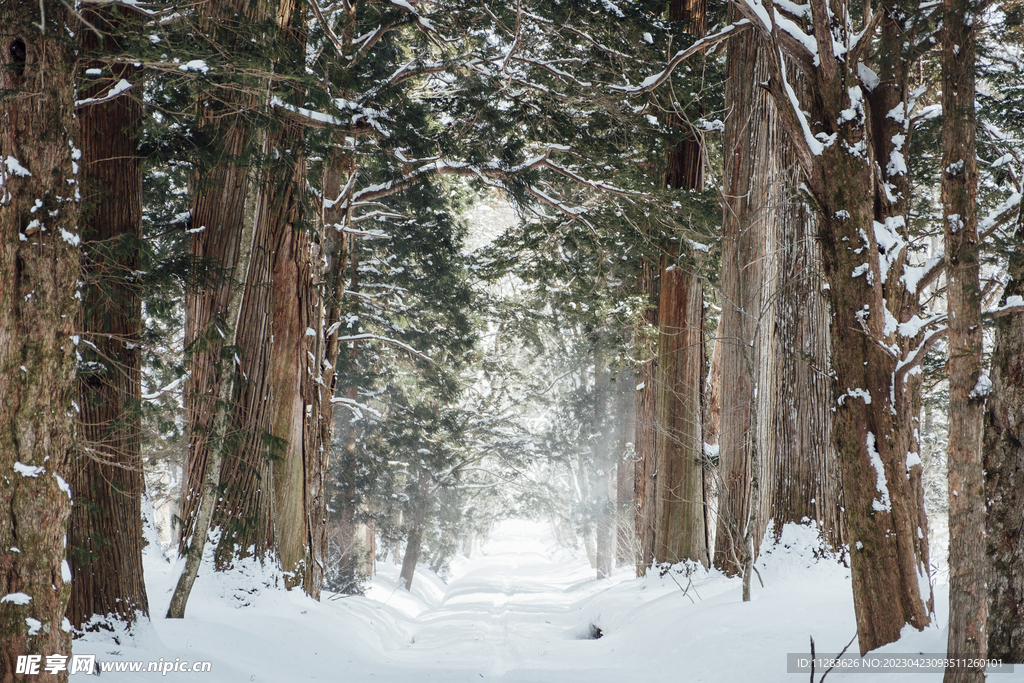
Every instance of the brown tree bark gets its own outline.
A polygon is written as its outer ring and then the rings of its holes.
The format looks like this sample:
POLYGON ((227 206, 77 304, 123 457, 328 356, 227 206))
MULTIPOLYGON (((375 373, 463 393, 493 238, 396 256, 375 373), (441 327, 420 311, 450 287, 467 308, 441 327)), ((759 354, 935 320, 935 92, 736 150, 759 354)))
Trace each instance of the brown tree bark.
MULTIPOLYGON (((236 286, 239 253, 250 245, 242 245, 244 229, 255 220, 255 201, 249 190, 258 180, 258 166, 266 150, 266 134, 255 130, 250 118, 252 112, 265 103, 266 93, 234 91, 230 93, 213 93, 201 99, 199 106, 203 118, 198 133, 212 139, 220 155, 206 166, 197 165, 191 214, 193 257, 210 262, 221 274, 216 283, 186 297, 185 345, 187 349, 190 381, 185 397, 185 409, 189 435, 189 447, 185 461, 180 512, 179 554, 186 553, 194 533, 203 486, 220 388, 226 373, 234 371, 232 365, 221 362, 227 324, 237 322, 225 320, 232 288, 236 286)), ((229 0, 224 2, 207 2, 198 10, 204 18, 201 26, 213 43, 230 53, 242 38, 235 30, 239 16, 257 21, 266 17, 267 7, 264 1, 229 0)))
MULTIPOLYGON (((306 174, 302 120, 285 114, 282 128, 266 137, 264 153, 270 152, 276 163, 255 177, 243 178, 238 163, 226 163, 216 169, 215 181, 233 189, 237 201, 220 234, 230 243, 239 227, 251 221, 254 231, 252 257, 247 271, 237 330, 237 349, 232 350, 237 371, 227 438, 219 478, 221 493, 213 523, 221 532, 215 558, 218 569, 229 569, 237 558, 250 555, 279 561, 289 587, 299 586, 316 598, 320 593, 326 549, 326 502, 324 481, 327 461, 323 404, 330 401, 319 380, 328 343, 324 337, 320 288, 322 276, 319 234, 308 230, 302 208, 306 174), (251 184, 258 193, 249 198, 247 188, 251 184)), ((302 52, 303 38, 292 15, 295 3, 286 2, 277 7, 278 41, 282 49, 302 52)), ((197 490, 202 458, 189 463, 187 490, 197 490)), ((197 401, 197 446, 203 446, 202 408, 209 414, 210 401, 197 401)), ((257 16, 267 8, 257 5, 246 9, 257 16)), ((200 359, 214 361, 212 352, 200 359)), ((247 128, 235 120, 235 128, 247 128)))
POLYGON ((763 53, 763 39, 751 31, 733 38, 729 44, 728 67, 730 76, 726 84, 726 105, 729 111, 725 132, 724 208, 722 238, 721 312, 717 341, 721 358, 721 403, 718 439, 720 461, 714 565, 729 575, 741 574, 746 552, 743 541, 750 516, 753 455, 757 444, 752 425, 762 332, 762 265, 766 257, 765 242, 768 222, 774 219, 772 196, 775 185, 771 181, 778 164, 774 105, 769 94, 755 84, 767 80, 768 70, 763 53))
MULTIPOLYGON (((976 45, 973 4, 965 0, 944 0, 942 73, 943 77, 943 148, 941 196, 944 214, 948 312, 947 369, 949 388, 947 461, 948 465, 950 609, 947 651, 951 657, 984 660, 987 655, 987 604, 985 542, 986 529, 982 445, 985 397, 988 391, 979 384, 983 371, 977 203, 978 173, 976 155, 975 68, 976 45)), ((984 666, 946 666, 944 683, 981 683, 985 678, 984 666)))
POLYGON ((0 681, 67 681, 67 673, 50 674, 41 666, 37 674, 16 673, 17 658, 23 656, 71 655, 70 628, 64 620, 71 579, 64 557, 67 522, 71 507, 70 490, 62 478, 70 455, 75 421, 72 403, 75 367, 74 325, 80 308, 75 289, 79 278, 78 222, 80 214, 73 83, 74 59, 66 32, 79 29, 71 13, 62 2, 0 3, 0 174, 0 468, 5 474, 0 480, 0 592, 6 597, 0 605, 0 681))
POLYGON ((760 500, 757 538, 762 538, 770 520, 777 535, 785 524, 815 521, 825 546, 840 553, 846 541, 842 510, 842 478, 832 441, 833 388, 829 376, 831 371, 828 305, 824 295, 820 256, 815 237, 818 222, 809 207, 795 196, 800 173, 792 164, 791 154, 781 153, 782 164, 774 177, 778 204, 766 238, 773 255, 766 260, 766 313, 762 325, 763 332, 758 399, 758 424, 760 500))
MULTIPOLYGON (((654 559, 658 562, 698 561, 706 565, 709 561, 704 511, 702 409, 703 352, 703 286, 700 278, 688 268, 677 264, 675 247, 671 245, 661 259, 658 304, 658 363, 654 413, 656 417, 654 487, 654 559)), ((688 190, 704 189, 704 161, 702 140, 690 137, 678 142, 667 156, 666 187, 688 190)), ((705 34, 706 6, 704 0, 670 0, 669 18, 684 25, 687 32, 697 37, 705 34)))
MULTIPOLYGON (((79 355, 88 365, 78 378, 78 444, 68 470, 68 481, 76 495, 69 527, 68 558, 73 578, 67 616, 75 628, 87 627, 93 616, 111 616, 129 624, 149 614, 142 567, 142 497, 144 490, 140 434, 141 370, 140 366, 141 298, 134 280, 139 266, 137 240, 141 238, 142 174, 136 148, 142 113, 141 101, 127 94, 114 99, 86 106, 79 111, 84 239, 86 246, 82 316, 78 333, 89 343, 79 345, 79 355)), ((110 76, 94 80, 80 92, 83 99, 100 97, 123 79, 129 79, 133 66, 87 62, 88 66, 107 69, 110 76)), ((112 37, 123 22, 107 10, 85 10, 86 19, 112 37)), ((102 49, 93 31, 82 31, 82 46, 87 52, 102 49)))
POLYGON ((676 563, 687 559, 708 564, 704 509, 703 470, 703 438, 701 429, 703 350, 703 287, 700 277, 678 266, 670 269, 663 266, 659 299, 659 335, 658 378, 656 399, 655 474, 654 559, 658 562, 676 563))
MULTIPOLYGON (((991 568, 989 578, 988 657, 1024 665, 1024 572, 1024 544, 1021 539, 1024 528, 1024 314, 1018 313, 999 318, 996 324, 996 337, 992 357, 991 377, 992 389, 987 399, 984 432, 984 455, 985 489, 988 501, 986 538, 988 560, 991 568)), ((1012 297, 1024 298, 1024 251, 1021 247, 1024 229, 1019 221, 1016 233, 1016 249, 1010 256, 1010 279, 1004 294, 1004 302, 1012 297)))

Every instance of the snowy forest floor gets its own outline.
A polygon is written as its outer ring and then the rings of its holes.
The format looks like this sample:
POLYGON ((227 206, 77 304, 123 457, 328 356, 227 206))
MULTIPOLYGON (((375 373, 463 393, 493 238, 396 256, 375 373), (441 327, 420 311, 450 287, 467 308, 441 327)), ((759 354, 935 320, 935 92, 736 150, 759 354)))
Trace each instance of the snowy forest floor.
MULTIPOLYGON (((179 569, 151 551, 146 566, 152 622, 139 626, 132 637, 90 634, 74 643, 75 654, 95 654, 98 662, 210 661, 210 673, 104 672, 105 680, 148 681, 156 679, 251 683, 315 681, 407 683, 489 681, 545 683, 663 681, 724 683, 808 681, 808 673, 787 673, 787 653, 809 652, 808 636, 814 636, 819 656, 840 651, 855 633, 849 570, 833 561, 814 559, 814 531, 788 526, 779 545, 758 560, 764 589, 755 580, 752 603, 741 602, 741 582, 713 571, 635 579, 631 567, 618 568, 611 579, 597 580, 587 560, 558 547, 544 524, 515 520, 502 523, 475 557, 454 560, 447 584, 424 568, 417 571, 411 594, 398 588, 398 567, 382 566, 364 596, 338 597, 325 593, 322 602, 263 585, 268 576, 251 568, 226 574, 202 571, 183 620, 162 619, 179 569)), ((901 640, 872 654, 945 652, 948 585, 936 586, 937 620, 922 633, 908 627, 901 640)), ((829 683, 886 683, 890 681, 941 681, 942 673, 834 673, 826 679, 829 683)), ((990 676, 994 683, 1024 682, 1024 671, 990 676)))

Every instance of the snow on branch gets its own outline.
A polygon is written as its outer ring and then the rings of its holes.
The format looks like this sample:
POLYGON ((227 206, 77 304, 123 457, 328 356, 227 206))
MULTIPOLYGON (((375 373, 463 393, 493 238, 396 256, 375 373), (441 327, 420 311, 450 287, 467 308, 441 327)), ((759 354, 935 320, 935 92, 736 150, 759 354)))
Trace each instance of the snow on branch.
POLYGON ((363 410, 367 411, 379 419, 383 419, 383 415, 378 411, 371 407, 348 398, 344 397, 331 397, 331 405, 343 405, 351 410, 355 415, 357 419, 361 419, 363 410))
MULTIPOLYGON (((943 324, 927 334, 916 348, 904 359, 898 362, 893 378, 900 381, 912 370, 923 363, 925 357, 933 345, 947 334, 948 326, 943 324)), ((1018 296, 1010 296, 1002 306, 983 311, 981 315, 982 319, 992 319, 1014 314, 1024 314, 1024 297, 1018 296)), ((945 314, 938 314, 927 320, 928 325, 945 321, 947 317, 945 314)))
MULTIPOLYGON (((343 337, 338 337, 337 341, 340 343, 352 342, 366 340, 373 340, 385 342, 399 347, 418 357, 436 365, 437 363, 431 358, 407 344, 398 340, 378 335, 366 333, 367 334, 354 335, 343 337)), ((332 327, 327 331, 327 335, 333 334, 337 329, 333 324, 332 327)), ((340 323, 335 323, 335 325, 340 325, 340 323)))
POLYGON ((611 90, 624 93, 633 96, 653 91, 670 77, 676 66, 694 54, 708 49, 713 46, 746 28, 750 25, 749 19, 742 19, 727 26, 717 33, 699 40, 688 48, 679 51, 668 63, 662 72, 649 76, 638 86, 610 86, 611 90))
POLYGON ((74 103, 76 108, 92 105, 109 101, 117 97, 132 88, 133 84, 122 78, 118 83, 114 85, 104 94, 95 98, 87 98, 82 100, 78 100, 74 103))
POLYGON ((1022 195, 1018 192, 1013 192, 1002 204, 994 209, 978 223, 978 233, 983 237, 988 235, 1005 222, 1017 214, 1017 210, 1021 203, 1022 195))
MULTIPOLYGON (((372 201, 396 194, 417 184, 424 178, 433 174, 476 178, 497 189, 507 189, 507 181, 516 174, 532 170, 548 169, 581 185, 602 191, 625 196, 634 193, 603 182, 588 179, 567 168, 556 163, 550 159, 551 153, 569 151, 568 147, 561 145, 548 145, 543 153, 511 168, 503 168, 498 160, 475 164, 448 161, 435 157, 420 159, 409 159, 399 150, 394 153, 402 163, 416 168, 407 172, 402 180, 373 185, 354 193, 350 200, 346 199, 344 205, 372 201)), ((555 209, 575 221, 581 221, 593 231, 593 226, 581 216, 585 210, 580 207, 572 207, 548 195, 536 187, 530 187, 526 190, 540 202, 555 209)))

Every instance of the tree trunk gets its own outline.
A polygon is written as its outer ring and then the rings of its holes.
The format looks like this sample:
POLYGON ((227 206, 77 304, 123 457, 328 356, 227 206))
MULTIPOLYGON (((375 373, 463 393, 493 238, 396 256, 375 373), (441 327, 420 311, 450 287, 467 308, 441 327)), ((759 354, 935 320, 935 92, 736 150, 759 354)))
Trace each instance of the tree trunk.
MULTIPOLYGON (((983 370, 977 203, 978 174, 976 157, 975 66, 974 6, 966 0, 944 0, 942 71, 943 75, 943 168, 941 191, 944 214, 948 312, 947 365, 949 388, 948 456, 950 613, 947 651, 951 657, 982 661, 987 657, 986 617, 987 613, 984 477, 982 467, 982 444, 985 398, 989 387, 979 383, 983 370)), ((985 678, 985 665, 969 667, 946 667, 944 683, 982 683, 985 678)))
POLYGON ((714 564, 728 575, 742 573, 746 530, 750 518, 752 469, 751 458, 756 439, 751 427, 762 327, 762 267, 765 257, 766 224, 773 219, 773 195, 778 143, 774 107, 769 94, 756 85, 768 79, 762 38, 751 31, 730 40, 728 63, 730 77, 726 84, 726 106, 729 111, 725 133, 725 202, 722 237, 722 310, 718 331, 718 351, 721 355, 721 404, 718 440, 720 483, 718 492, 717 525, 714 564))
MULTIPOLYGON (((208 165, 198 164, 194 181, 191 223, 193 233, 191 251, 194 258, 206 261, 222 274, 200 291, 186 296, 185 341, 190 380, 185 397, 185 410, 189 436, 189 446, 185 461, 180 510, 179 554, 185 554, 193 536, 203 489, 214 419, 225 373, 234 372, 234 365, 221 363, 227 324, 226 318, 240 253, 244 248, 242 235, 255 218, 255 198, 250 196, 250 189, 259 179, 258 167, 266 150, 266 133, 256 130, 251 120, 253 110, 263 106, 266 93, 234 91, 230 94, 221 92, 202 97, 198 106, 204 117, 197 133, 212 141, 216 156, 208 165)), ((263 1, 230 0, 222 2, 208 2, 200 8, 205 17, 204 28, 213 43, 230 53, 244 37, 232 30, 241 15, 255 21, 265 20, 267 8, 263 1)))
POLYGON ((660 330, 656 406, 657 428, 655 447, 655 532, 654 557, 657 562, 675 563, 686 560, 708 563, 704 510, 703 471, 703 438, 701 428, 701 412, 703 352, 703 288, 700 278, 680 267, 662 269, 661 281, 659 323, 660 330))
POLYGON ((635 528, 636 524, 633 489, 633 476, 635 453, 633 442, 635 438, 636 426, 634 397, 635 389, 635 375, 630 371, 621 371, 615 383, 617 407, 616 411, 620 421, 621 436, 619 440, 618 456, 616 468, 616 565, 635 563, 635 528))
MULTIPOLYGON (((851 565, 859 643, 862 654, 899 638, 905 624, 922 630, 930 621, 932 596, 928 573, 927 533, 920 465, 914 462, 919 401, 914 378, 907 381, 906 346, 914 341, 897 333, 916 305, 916 292, 901 275, 906 256, 909 187, 903 148, 911 131, 906 107, 908 50, 912 47, 893 1, 878 7, 880 31, 871 70, 848 55, 837 59, 827 11, 847 12, 847 6, 811 2, 815 40, 820 59, 800 61, 808 79, 810 116, 802 113, 803 104, 795 103, 780 52, 806 56, 800 46, 781 46, 778 33, 762 32, 772 44, 772 73, 768 84, 803 171, 805 184, 820 214, 819 237, 832 317, 830 329, 836 400, 832 439, 841 465, 846 521, 851 543, 851 565)), ((739 5, 757 21, 749 6, 739 5)))
MULTIPOLYGON (((988 657, 1024 665, 1024 571, 1024 544, 1021 537, 1024 529, 1024 389, 1024 313, 1016 313, 997 320, 991 372, 992 389, 987 400, 984 439, 984 466, 988 511, 986 536, 988 557, 991 568, 989 579, 988 657)), ((1010 279, 1004 294, 1004 302, 1012 297, 1024 298, 1024 250, 1021 245, 1024 229, 1019 221, 1017 228, 1016 250, 1010 254, 1010 279)))
MULTIPOLYGON (((299 586, 316 598, 322 584, 326 537, 326 499, 323 491, 327 452, 322 443, 321 406, 325 400, 318 382, 326 346, 322 331, 322 306, 318 289, 322 272, 318 241, 306 230, 302 208, 307 166, 302 152, 304 129, 298 118, 285 116, 281 129, 270 135, 265 144, 275 162, 259 176, 258 196, 242 204, 255 222, 254 246, 246 280, 237 332, 238 348, 233 351, 238 374, 233 400, 230 434, 221 468, 220 481, 222 492, 213 524, 222 530, 216 554, 216 567, 227 570, 238 557, 274 555, 284 570, 288 587, 299 586)), ((294 4, 284 2, 277 10, 277 42, 285 55, 300 54, 305 44, 300 32, 292 29, 294 4)), ((225 178, 237 176, 238 166, 226 165, 220 169, 225 178)), ((190 467, 189 489, 196 474, 190 467)), ((257 7, 248 12, 266 11, 257 7)))
POLYGON ((656 427, 655 402, 658 371, 656 340, 651 338, 658 325, 657 288, 659 264, 644 260, 639 288, 647 294, 651 305, 643 314, 643 324, 634 332, 635 346, 640 355, 641 362, 637 375, 639 382, 635 387, 635 430, 634 491, 636 530, 638 553, 635 559, 637 576, 643 576, 654 560, 655 531, 655 479, 656 465, 655 461, 656 427))
POLYGON ((831 380, 829 310, 823 291, 820 255, 816 240, 817 220, 810 208, 796 197, 799 175, 790 155, 782 153, 783 164, 773 177, 777 190, 773 201, 780 202, 772 212, 776 219, 769 223, 767 239, 772 255, 766 262, 766 287, 763 296, 768 303, 762 325, 763 332, 758 401, 760 507, 756 538, 762 538, 770 520, 777 535, 785 524, 815 522, 826 547, 842 553, 846 537, 842 511, 842 477, 832 442, 833 390, 831 380))
POLYGON ((65 561, 65 540, 71 504, 69 487, 60 476, 65 470, 72 446, 75 419, 72 404, 76 350, 72 336, 79 309, 76 288, 79 277, 77 175, 73 82, 74 62, 66 32, 78 28, 65 4, 46 1, 42 3, 0 3, 0 160, 0 278, 0 468, 5 473, 0 482, 0 593, 7 597, 0 605, 0 681, 67 681, 67 673, 49 674, 41 666, 38 674, 15 673, 18 656, 31 655, 71 655, 70 627, 63 621, 72 579, 65 561))
MULTIPOLYGON (((708 563, 704 508, 702 410, 703 348, 703 287, 699 276, 677 262, 675 248, 670 246, 661 261, 658 306, 658 361, 655 412, 657 431, 655 438, 655 484, 654 557, 656 561, 674 563, 686 560, 708 563)), ((702 140, 688 137, 674 145, 667 158, 666 187, 699 191, 704 186, 704 158, 702 140)), ((669 19, 684 24, 686 32, 699 37, 705 34, 706 6, 703 0, 669 0, 669 19)), ((679 125, 679 120, 673 117, 671 125, 679 125)))
MULTIPOLYGON (((144 489, 140 434, 141 370, 140 366, 141 298, 134 282, 139 265, 137 240, 141 239, 142 177, 136 141, 143 113, 140 100, 124 94, 112 100, 84 107, 79 113, 82 151, 83 237, 87 245, 83 277, 86 283, 79 334, 88 342, 77 349, 88 369, 78 375, 79 404, 78 445, 69 468, 69 483, 76 494, 69 527, 68 557, 74 579, 67 615, 75 628, 97 628, 87 624, 94 617, 113 617, 129 624, 149 612, 142 567, 142 522, 141 501, 144 489)), ((133 66, 91 62, 89 66, 107 66, 111 76, 93 81, 81 93, 82 98, 98 97, 133 72, 133 66)), ((122 22, 107 10, 85 10, 89 22, 113 34, 122 22)), ((92 31, 82 31, 83 48, 94 53, 101 47, 92 31)))
POLYGON ((592 498, 595 517, 595 554, 597 579, 607 578, 611 575, 614 562, 614 546, 615 510, 613 501, 610 496, 611 486, 611 471, 614 466, 610 428, 612 421, 609 417, 608 404, 608 395, 610 384, 605 357, 600 349, 594 349, 594 417, 592 450, 594 471, 594 484, 592 488, 592 498))
POLYGON ((416 488, 412 496, 412 508, 410 512, 410 523, 407 538, 407 542, 400 573, 400 585, 410 591, 421 548, 428 502, 428 487, 430 483, 430 475, 425 469, 421 469, 418 476, 416 488))

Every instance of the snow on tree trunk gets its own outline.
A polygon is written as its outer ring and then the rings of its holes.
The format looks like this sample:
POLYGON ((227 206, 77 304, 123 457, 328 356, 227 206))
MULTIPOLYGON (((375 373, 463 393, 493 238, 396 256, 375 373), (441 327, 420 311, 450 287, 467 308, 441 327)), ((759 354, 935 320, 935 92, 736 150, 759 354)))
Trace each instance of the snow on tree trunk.
POLYGON ((0 679, 7 681, 67 681, 66 673, 15 674, 17 658, 23 655, 71 655, 70 627, 64 619, 71 579, 65 559, 67 521, 71 508, 71 493, 63 478, 72 446, 75 417, 72 398, 76 358, 74 327, 78 314, 79 243, 78 160, 73 82, 74 60, 66 35, 72 24, 71 12, 62 2, 0 3, 0 178, 0 427, 0 540, 4 557, 0 574, 0 679))
MULTIPOLYGON (((82 156, 83 237, 87 245, 83 268, 83 311, 78 333, 90 343, 79 345, 80 356, 89 363, 78 377, 78 444, 68 471, 68 481, 76 495, 69 527, 68 557, 73 579, 67 618, 80 629, 95 616, 112 616, 129 623, 149 613, 143 575, 141 502, 144 489, 140 432, 141 370, 140 359, 141 309, 140 293, 134 282, 139 265, 137 240, 141 237, 142 177, 137 148, 142 109, 141 100, 127 95, 79 109, 82 156)), ((121 81, 131 77, 132 65, 109 65, 109 77, 94 80, 80 92, 80 99, 100 97, 121 81)), ((86 10, 90 23, 115 32, 121 22, 107 10, 86 10)), ((92 31, 82 31, 81 38, 84 50, 98 50, 98 41, 92 31)), ((104 62, 88 62, 88 66, 101 68, 104 62)))

